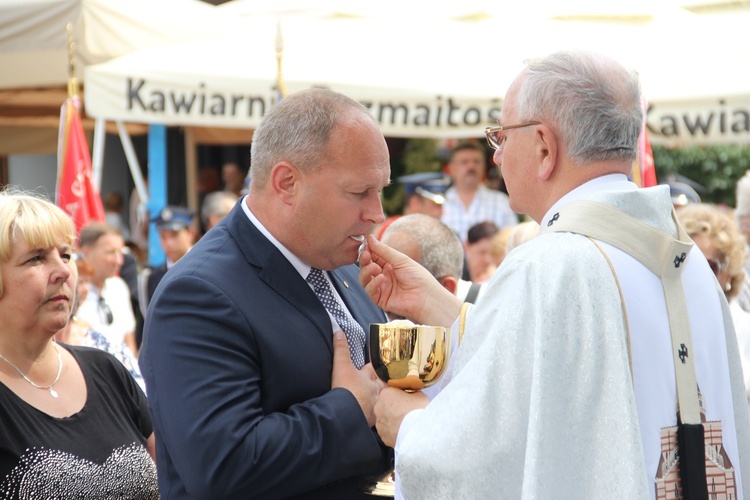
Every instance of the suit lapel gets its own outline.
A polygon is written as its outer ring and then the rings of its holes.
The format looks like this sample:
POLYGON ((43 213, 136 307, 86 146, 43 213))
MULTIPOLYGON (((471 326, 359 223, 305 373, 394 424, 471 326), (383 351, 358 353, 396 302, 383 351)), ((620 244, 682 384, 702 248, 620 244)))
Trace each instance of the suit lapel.
POLYGON ((309 319, 328 346, 332 351, 332 332, 330 320, 327 312, 307 283, 287 259, 253 224, 246 215, 239 202, 226 218, 227 229, 243 254, 249 265, 257 269, 259 278, 274 291, 309 319))
POLYGON ((260 279, 296 308, 314 324, 328 346, 332 349, 332 330, 330 318, 324 307, 308 284, 286 258, 274 247, 275 252, 270 255, 259 274, 260 279))
MULTIPOLYGON (((330 318, 326 310, 308 284, 286 258, 252 223, 245 214, 241 206, 241 200, 221 223, 226 223, 228 232, 236 241, 248 264, 258 269, 259 278, 310 320, 331 350, 332 348, 332 331, 330 318)), ((369 324, 374 321, 383 322, 387 321, 384 313, 373 304, 358 284, 358 268, 353 265, 330 272, 333 284, 353 317, 362 326, 366 333, 369 331, 369 324)))

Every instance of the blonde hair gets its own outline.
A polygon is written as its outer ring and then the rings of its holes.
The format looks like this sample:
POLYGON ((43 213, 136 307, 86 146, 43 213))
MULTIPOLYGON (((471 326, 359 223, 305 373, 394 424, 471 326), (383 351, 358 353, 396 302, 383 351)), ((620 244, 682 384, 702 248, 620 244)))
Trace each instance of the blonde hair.
POLYGON ((506 256, 508 251, 506 246, 508 237, 512 232, 514 226, 506 226, 497 233, 495 235, 492 239, 492 244, 491 253, 494 263, 499 266, 506 256))
POLYGON ((734 297, 739 293, 745 275, 744 265, 747 251, 747 243, 731 216, 714 205, 699 203, 692 203, 680 208, 677 212, 680 221, 687 232, 691 237, 702 236, 709 238, 726 258, 727 266, 726 272, 730 277, 731 288, 725 293, 728 300, 734 297))
POLYGON ((540 228, 538 223, 532 220, 523 222, 522 222, 515 226, 513 226, 506 240, 505 248, 507 253, 524 243, 538 236, 540 228))
MULTIPOLYGON (((0 263, 7 263, 19 238, 24 238, 30 247, 39 248, 53 248, 63 244, 73 245, 75 238, 75 227, 70 217, 60 208, 35 193, 26 192, 13 188, 0 191, 0 263)), ((2 277, 0 274, 0 297, 3 293, 2 277)))

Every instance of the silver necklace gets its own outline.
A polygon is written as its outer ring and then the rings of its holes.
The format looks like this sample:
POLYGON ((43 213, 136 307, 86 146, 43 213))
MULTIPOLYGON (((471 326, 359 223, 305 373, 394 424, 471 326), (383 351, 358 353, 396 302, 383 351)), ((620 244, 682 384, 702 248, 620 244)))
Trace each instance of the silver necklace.
POLYGON ((6 362, 18 372, 18 373, 24 380, 37 389, 48 390, 51 396, 56 399, 59 397, 58 393, 52 387, 59 381, 62 370, 62 361, 59 349, 53 341, 53 346, 56 352, 58 361, 58 369, 56 377, 50 385, 46 387, 38 385, 31 380, 12 362, 1 354, 0 353, 0 358, 6 362))

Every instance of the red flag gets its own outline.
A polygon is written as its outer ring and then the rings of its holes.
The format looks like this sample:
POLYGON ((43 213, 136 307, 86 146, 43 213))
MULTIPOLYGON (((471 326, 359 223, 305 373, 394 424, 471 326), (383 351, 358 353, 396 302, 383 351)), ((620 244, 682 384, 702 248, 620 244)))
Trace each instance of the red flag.
POLYGON ((643 100, 644 116, 643 128, 640 136, 639 136, 637 156, 633 166, 633 171, 632 175, 633 181, 641 187, 649 187, 657 185, 653 155, 646 124, 646 102, 643 100))
POLYGON ((58 180, 56 194, 56 204, 73 218, 78 233, 85 226, 90 222, 95 221, 104 222, 105 218, 101 197, 98 191, 92 182, 92 169, 89 151, 80 116, 80 99, 75 96, 67 99, 61 109, 60 133, 58 143, 58 180))

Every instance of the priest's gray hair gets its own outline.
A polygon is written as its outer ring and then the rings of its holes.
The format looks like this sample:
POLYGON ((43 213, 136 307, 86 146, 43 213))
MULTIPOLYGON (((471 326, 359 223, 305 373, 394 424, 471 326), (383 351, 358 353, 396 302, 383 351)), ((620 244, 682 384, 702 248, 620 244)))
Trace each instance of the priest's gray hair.
POLYGON ((309 89, 291 95, 273 106, 265 116, 253 136, 251 148, 251 189, 262 189, 268 182, 272 168, 281 161, 287 161, 302 171, 313 171, 326 163, 325 150, 332 133, 337 126, 363 114, 375 123, 368 111, 362 104, 342 94, 324 89, 309 89))
POLYGON ((561 51, 540 59, 528 61, 518 92, 517 103, 521 122, 536 120, 551 126, 562 139, 567 148, 569 156, 578 163, 583 164, 609 160, 635 160, 639 136, 642 130, 643 114, 640 86, 637 74, 607 56, 585 51, 561 51))
POLYGON ((409 238, 418 245, 420 253, 419 264, 428 270, 437 280, 449 276, 453 277, 457 280, 461 278, 464 264, 464 252, 462 243, 456 234, 447 226, 436 218, 423 214, 409 214, 398 218, 386 229, 383 235, 383 239, 396 233, 409 238))

